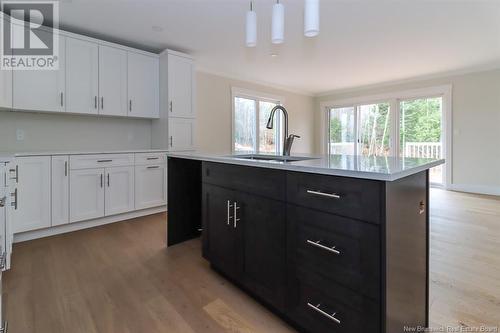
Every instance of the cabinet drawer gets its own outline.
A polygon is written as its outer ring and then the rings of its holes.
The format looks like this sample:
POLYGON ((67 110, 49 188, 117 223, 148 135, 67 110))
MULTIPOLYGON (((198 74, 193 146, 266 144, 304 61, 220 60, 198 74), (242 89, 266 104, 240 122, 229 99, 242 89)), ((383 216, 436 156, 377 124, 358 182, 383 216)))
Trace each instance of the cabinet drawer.
POLYGON ((283 171, 264 168, 242 166, 219 163, 203 162, 202 171, 203 182, 263 196, 280 200, 285 200, 286 173, 283 171))
POLYGON ((380 250, 379 227, 371 224, 334 215, 292 205, 288 205, 287 209, 288 223, 288 249, 291 274, 298 268, 321 275, 345 287, 375 299, 380 299, 380 250))
POLYGON ((102 168, 106 167, 129 166, 134 166, 134 154, 99 154, 97 155, 74 155, 70 156, 70 169, 74 170, 77 169, 81 169, 102 168))
POLYGON ((166 160, 166 153, 136 153, 135 156, 135 164, 138 165, 165 164, 166 160))
POLYGON ((345 177, 328 176, 294 172, 287 172, 287 201, 295 204, 340 215, 375 223, 380 223, 381 185, 379 181, 363 180, 345 177))
POLYGON ((305 274, 298 277, 295 282, 293 290, 289 290, 290 298, 290 302, 287 309, 287 314, 289 318, 310 333, 339 333, 368 332, 373 333, 380 332, 380 316, 379 305, 371 300, 341 287, 314 275, 309 274, 305 274))

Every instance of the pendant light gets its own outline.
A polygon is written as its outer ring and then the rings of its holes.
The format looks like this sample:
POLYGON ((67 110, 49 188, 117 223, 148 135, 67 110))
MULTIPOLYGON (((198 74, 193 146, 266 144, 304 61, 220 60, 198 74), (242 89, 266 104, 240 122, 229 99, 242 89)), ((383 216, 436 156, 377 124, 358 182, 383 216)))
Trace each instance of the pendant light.
POLYGON ((277 0, 276 4, 273 5, 272 16, 272 44, 280 44, 284 42, 284 23, 285 17, 284 10, 284 5, 277 0))
POLYGON ((257 16, 255 11, 253 11, 253 3, 251 0, 250 5, 250 9, 246 14, 246 46, 249 47, 255 47, 257 44, 257 16))
POLYGON ((304 15, 304 35, 307 37, 316 37, 319 33, 319 0, 305 0, 304 15))

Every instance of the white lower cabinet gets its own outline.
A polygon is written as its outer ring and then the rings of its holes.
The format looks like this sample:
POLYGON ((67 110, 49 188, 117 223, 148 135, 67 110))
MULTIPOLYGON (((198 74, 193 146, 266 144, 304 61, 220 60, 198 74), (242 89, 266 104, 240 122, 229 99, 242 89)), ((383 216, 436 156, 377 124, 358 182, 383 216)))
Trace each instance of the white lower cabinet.
POLYGON ((194 133, 195 119, 179 118, 169 118, 168 123, 169 145, 171 151, 175 151, 190 150, 194 149, 194 133))
POLYGON ((153 165, 135 166, 135 209, 143 209, 160 206, 166 204, 166 167, 163 163, 158 165, 153 165))
POLYGON ((128 212, 134 210, 134 166, 128 166, 126 167, 117 167, 105 169, 105 184, 106 182, 105 191, 105 215, 108 216, 128 212))
POLYGON ((103 217, 105 212, 104 198, 105 194, 104 187, 104 179, 105 171, 102 167, 101 169, 93 169, 71 170, 70 173, 70 222, 75 222, 103 217))
POLYGON ((51 225, 56 226, 69 223, 69 156, 63 156, 52 156, 51 177, 51 200, 52 214, 51 225))
POLYGON ((16 233, 43 228, 50 227, 51 223, 51 199, 50 195, 51 175, 51 160, 50 156, 38 156, 34 157, 17 157, 13 169, 14 171, 9 173, 11 177, 16 178, 14 182, 15 190, 13 198, 18 205, 12 212, 12 218, 13 232, 16 233))

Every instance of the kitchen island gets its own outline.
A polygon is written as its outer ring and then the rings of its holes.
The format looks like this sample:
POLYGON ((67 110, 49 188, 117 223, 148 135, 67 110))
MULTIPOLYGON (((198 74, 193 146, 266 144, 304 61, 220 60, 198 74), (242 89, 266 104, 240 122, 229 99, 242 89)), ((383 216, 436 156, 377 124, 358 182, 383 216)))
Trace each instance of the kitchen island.
POLYGON ((404 332, 406 328, 428 327, 429 318, 429 213, 429 182, 428 169, 445 162, 440 160, 386 157, 369 157, 344 155, 318 156, 303 155, 291 157, 260 155, 243 155, 233 156, 198 153, 168 153, 168 190, 169 204, 167 236, 169 246, 202 235, 203 255, 213 268, 297 328, 305 332, 404 332))

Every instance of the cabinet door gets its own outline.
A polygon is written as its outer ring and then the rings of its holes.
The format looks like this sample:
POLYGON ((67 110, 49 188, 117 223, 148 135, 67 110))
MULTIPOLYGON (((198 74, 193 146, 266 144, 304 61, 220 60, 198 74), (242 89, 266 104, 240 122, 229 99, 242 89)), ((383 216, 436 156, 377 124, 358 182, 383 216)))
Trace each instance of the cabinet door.
POLYGON ((191 59, 169 54, 168 57, 168 84, 169 106, 169 116, 176 117, 194 118, 193 91, 193 75, 194 71, 193 66, 193 62, 191 59))
POLYGON ((70 223, 75 222, 103 217, 104 215, 104 169, 85 169, 81 170, 71 170, 70 175, 70 223))
MULTIPOLYGON (((12 71, 8 70, 0 69, 0 108, 12 108, 12 71)), ((4 25, 3 18, 3 13, 0 13, 0 24, 4 25)))
POLYGON ((99 110, 99 114, 108 115, 123 116, 127 116, 127 52, 119 49, 100 45, 99 48, 99 100, 98 104, 99 110))
POLYGON ((135 209, 142 209, 160 206, 166 204, 166 169, 164 164, 159 165, 135 166, 135 209))
POLYGON ((202 204, 202 215, 204 230, 204 237, 207 237, 207 256, 213 266, 235 280, 240 274, 241 250, 241 228, 234 224, 234 205, 235 194, 233 191, 204 183, 202 193, 203 193, 202 204))
POLYGON ((98 109, 97 101, 98 95, 98 44, 67 37, 66 42, 66 112, 89 114, 98 114, 98 109))
POLYGON ((128 117, 159 118, 159 60, 158 58, 131 52, 128 52, 128 117))
MULTIPOLYGON (((65 112, 65 36, 59 36, 59 70, 19 70, 13 71, 13 108, 20 110, 47 111, 52 112, 65 112)), ((39 31, 41 35, 49 32, 39 31)))
POLYGON ((105 215, 108 216, 128 212, 134 210, 134 166, 128 167, 115 167, 106 169, 105 176, 105 215))
POLYGON ((257 295, 280 310, 284 310, 285 303, 286 281, 286 207, 283 202, 269 199, 262 197, 238 192, 236 203, 236 211, 237 227, 242 229, 244 240, 241 245, 243 249, 243 259, 240 263, 242 272, 241 277, 243 284, 257 295))
POLYGON ((52 214, 51 225, 55 226, 69 223, 69 156, 52 156, 51 179, 52 184, 51 189, 52 214))
POLYGON ((194 119, 176 118, 169 118, 168 122, 169 144, 169 151, 175 151, 190 150, 194 149, 194 129, 195 121, 194 119))
POLYGON ((13 232, 18 233, 43 228, 50 227, 51 223, 50 179, 51 177, 50 169, 51 161, 49 156, 42 156, 40 157, 24 157, 16 158, 17 174, 17 182, 14 184, 17 191, 17 208, 12 212, 13 232))

